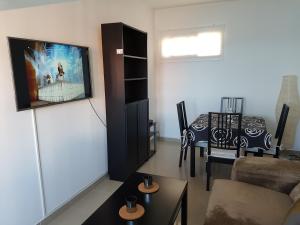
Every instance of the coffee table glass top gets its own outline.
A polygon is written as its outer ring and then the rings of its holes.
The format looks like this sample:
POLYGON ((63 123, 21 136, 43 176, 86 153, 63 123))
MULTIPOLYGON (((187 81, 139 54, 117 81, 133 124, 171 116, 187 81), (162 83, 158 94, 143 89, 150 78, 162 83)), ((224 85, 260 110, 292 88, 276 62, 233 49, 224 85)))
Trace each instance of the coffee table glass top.
POLYGON ((116 225, 121 224, 158 225, 168 225, 174 222, 180 208, 182 199, 186 197, 187 189, 187 182, 182 180, 152 175, 154 181, 158 183, 160 188, 159 188, 158 192, 151 194, 145 194, 138 191, 138 185, 143 181, 143 177, 147 174, 135 173, 129 177, 111 197, 104 202, 82 225, 116 225), (142 205, 145 209, 145 213, 142 218, 130 223, 124 220, 119 217, 119 210, 125 203, 125 197, 129 195, 135 195, 138 199, 137 203, 142 205))

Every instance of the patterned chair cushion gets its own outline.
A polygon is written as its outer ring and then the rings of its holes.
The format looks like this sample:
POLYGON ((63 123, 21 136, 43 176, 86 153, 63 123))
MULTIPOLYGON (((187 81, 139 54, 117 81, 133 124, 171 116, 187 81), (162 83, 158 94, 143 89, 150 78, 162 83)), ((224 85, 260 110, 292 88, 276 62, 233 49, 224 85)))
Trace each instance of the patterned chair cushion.
POLYGON ((230 159, 234 159, 238 158, 236 156, 236 150, 230 150, 216 149, 212 148, 211 151, 211 156, 215 157, 224 158, 230 159))

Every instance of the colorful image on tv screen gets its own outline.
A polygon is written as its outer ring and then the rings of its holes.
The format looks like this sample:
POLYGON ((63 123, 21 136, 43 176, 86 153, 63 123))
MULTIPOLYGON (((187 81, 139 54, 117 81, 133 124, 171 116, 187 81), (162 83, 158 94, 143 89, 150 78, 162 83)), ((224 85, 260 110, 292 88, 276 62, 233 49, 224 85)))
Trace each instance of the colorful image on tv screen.
POLYGON ((85 93, 83 77, 83 72, 82 49, 79 47, 68 45, 49 43, 32 41, 24 50, 26 73, 30 100, 33 107, 51 103, 61 102, 84 98, 85 97, 85 93))

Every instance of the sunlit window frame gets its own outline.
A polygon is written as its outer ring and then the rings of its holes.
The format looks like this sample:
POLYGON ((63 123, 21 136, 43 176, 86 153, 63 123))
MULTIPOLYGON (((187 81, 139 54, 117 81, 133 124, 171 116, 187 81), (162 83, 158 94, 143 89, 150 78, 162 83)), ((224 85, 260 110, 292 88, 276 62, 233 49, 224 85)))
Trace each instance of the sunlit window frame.
POLYGON ((158 53, 161 62, 169 62, 188 61, 192 61, 213 60, 219 60, 223 59, 224 55, 224 49, 225 25, 214 25, 212 26, 200 27, 196 28, 180 29, 168 30, 164 30, 160 32, 159 39, 158 53), (163 39, 183 36, 195 36, 199 33, 203 33, 201 32, 221 32, 222 36, 221 45, 221 54, 216 56, 198 56, 194 55, 184 56, 179 56, 163 57, 162 54, 162 43, 163 39))

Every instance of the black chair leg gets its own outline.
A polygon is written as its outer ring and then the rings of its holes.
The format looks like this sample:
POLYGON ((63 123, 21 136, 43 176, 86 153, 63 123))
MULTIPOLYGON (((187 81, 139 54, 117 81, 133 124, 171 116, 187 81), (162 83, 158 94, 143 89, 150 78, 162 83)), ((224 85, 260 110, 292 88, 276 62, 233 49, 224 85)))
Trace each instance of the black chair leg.
POLYGON ((185 149, 183 148, 183 144, 181 140, 180 151, 179 163, 179 167, 183 166, 182 165, 182 160, 185 149))
POLYGON ((186 160, 187 156, 187 152, 189 147, 187 146, 184 151, 184 160, 186 160))
POLYGON ((210 187, 210 182, 211 168, 211 164, 209 160, 206 162, 206 169, 207 175, 206 190, 209 191, 210 187))
POLYGON ((179 161, 179 167, 183 166, 182 165, 183 151, 184 151, 182 147, 181 147, 179 161))
POLYGON ((248 153, 245 149, 244 156, 247 156, 248 154, 248 153))
POLYGON ((200 157, 204 157, 204 153, 205 149, 204 147, 200 147, 200 157))
POLYGON ((274 156, 272 157, 275 158, 279 158, 279 151, 280 151, 279 147, 276 147, 276 152, 274 156))
POLYGON ((259 157, 263 157, 263 150, 259 149, 258 148, 258 152, 254 153, 254 156, 259 157))

